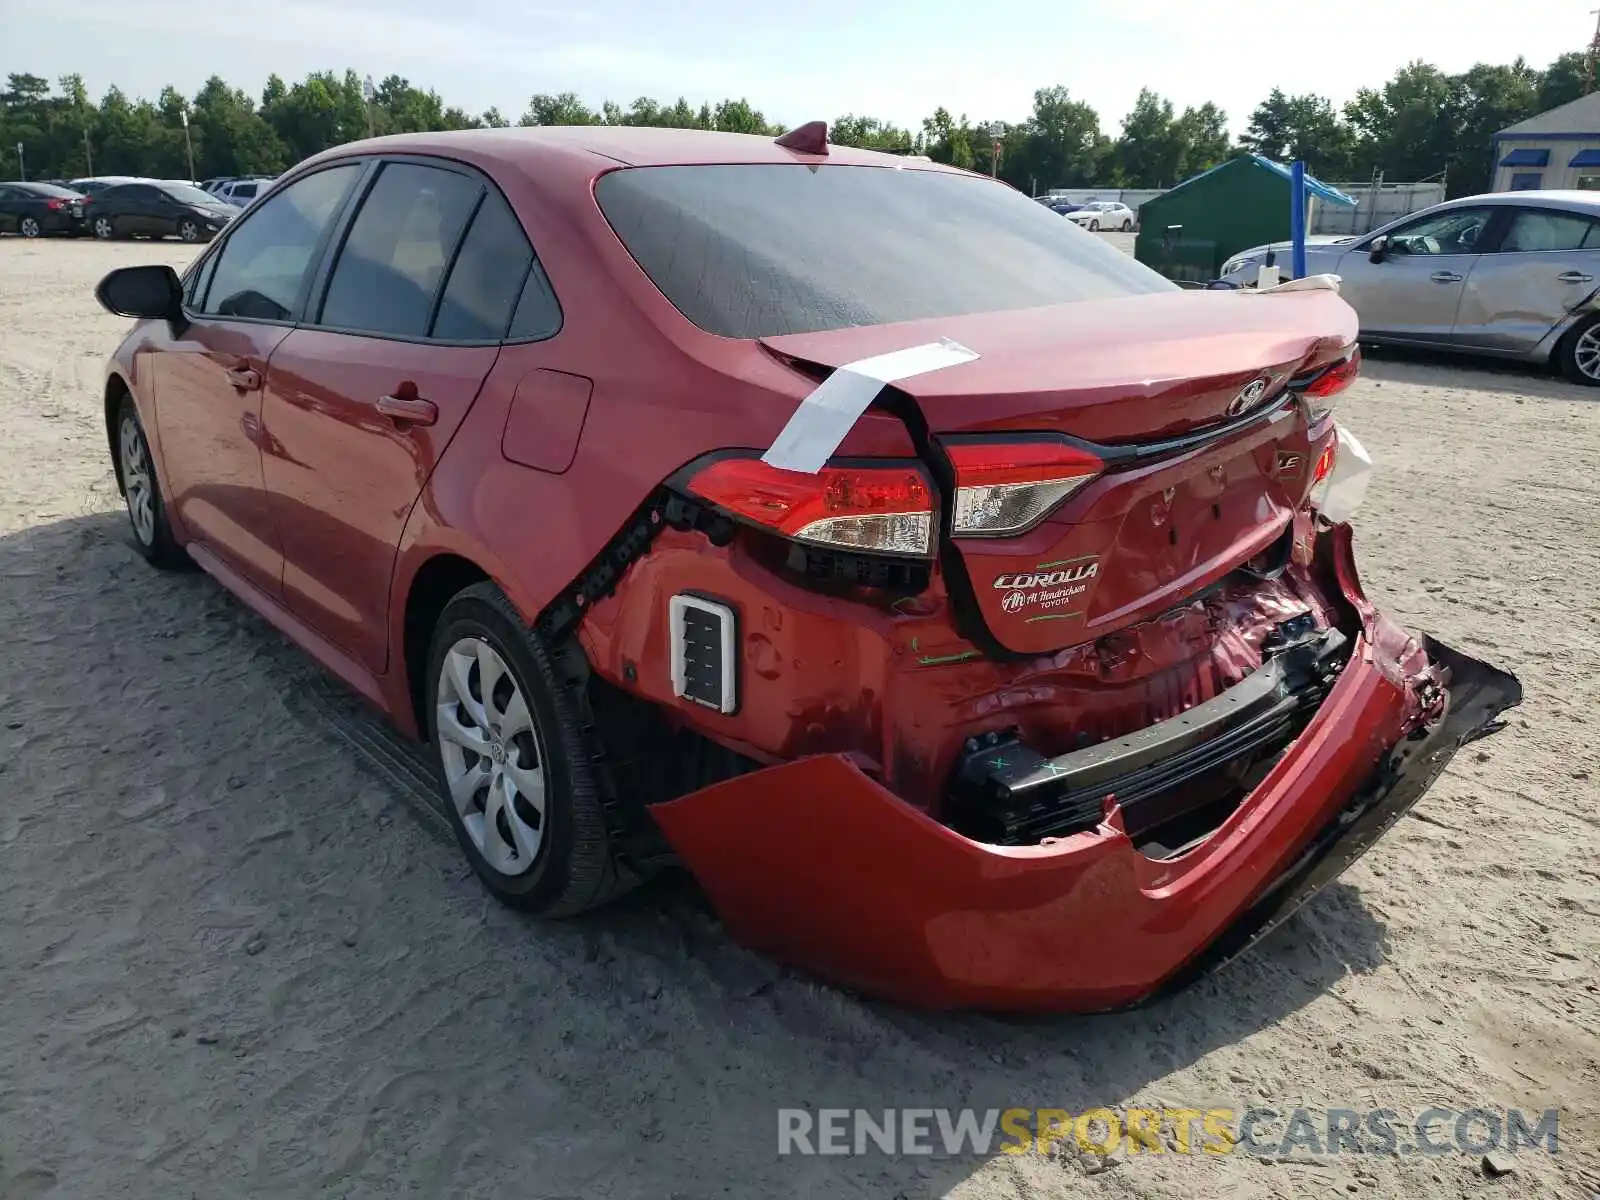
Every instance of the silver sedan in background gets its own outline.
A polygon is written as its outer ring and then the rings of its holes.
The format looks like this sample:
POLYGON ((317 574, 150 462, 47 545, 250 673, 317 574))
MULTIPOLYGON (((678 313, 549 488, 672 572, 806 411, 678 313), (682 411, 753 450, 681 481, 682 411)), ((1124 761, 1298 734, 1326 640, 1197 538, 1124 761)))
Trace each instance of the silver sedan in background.
MULTIPOLYGON (((1522 191, 1460 198, 1410 215, 1366 235, 1307 239, 1307 274, 1338 274, 1342 294, 1358 312, 1363 340, 1478 353, 1552 364, 1575 382, 1600 387, 1600 192, 1522 191)), ((1289 242, 1247 249, 1224 263, 1222 279, 1251 287, 1270 248, 1286 278, 1291 264, 1289 242)))

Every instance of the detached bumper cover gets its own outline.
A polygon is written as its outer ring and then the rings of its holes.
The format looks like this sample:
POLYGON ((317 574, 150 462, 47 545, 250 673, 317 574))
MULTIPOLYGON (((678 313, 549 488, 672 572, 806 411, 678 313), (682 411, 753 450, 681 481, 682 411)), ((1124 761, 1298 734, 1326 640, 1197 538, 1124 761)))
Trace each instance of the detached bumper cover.
POLYGON ((919 1006, 1099 1011, 1135 1004, 1233 959, 1281 923, 1351 863, 1420 798, 1461 746, 1498 728, 1500 713, 1522 701, 1516 678, 1426 637, 1416 639, 1377 611, 1361 592, 1346 524, 1322 536, 1316 553, 1361 622, 1350 655, 1315 714, 1255 788, 1205 841, 1184 854, 1157 862, 1131 843, 1117 805, 1091 830, 1014 847, 971 840, 903 801, 838 754, 806 757, 733 779, 651 808, 661 829, 709 895, 733 934, 753 947, 847 986, 919 1006))

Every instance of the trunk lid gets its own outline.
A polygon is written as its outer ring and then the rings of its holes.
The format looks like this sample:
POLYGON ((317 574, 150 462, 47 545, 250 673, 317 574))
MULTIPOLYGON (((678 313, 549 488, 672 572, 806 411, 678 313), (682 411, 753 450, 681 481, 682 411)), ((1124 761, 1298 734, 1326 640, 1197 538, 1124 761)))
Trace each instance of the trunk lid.
POLYGON ((1291 522, 1307 493, 1317 452, 1299 404, 1278 404, 1286 381, 1341 357, 1357 337, 1356 314, 1331 290, 1262 295, 1225 291, 1189 292, 766 338, 761 343, 781 355, 826 369, 947 337, 979 354, 976 360, 907 378, 892 385, 917 403, 936 449, 943 434, 1055 433, 1096 444, 1109 450, 1107 472, 1074 493, 1041 523, 1015 536, 947 538, 946 576, 953 600, 1006 651, 1043 654, 1090 640, 1161 612, 1243 564, 1287 544, 1291 522))

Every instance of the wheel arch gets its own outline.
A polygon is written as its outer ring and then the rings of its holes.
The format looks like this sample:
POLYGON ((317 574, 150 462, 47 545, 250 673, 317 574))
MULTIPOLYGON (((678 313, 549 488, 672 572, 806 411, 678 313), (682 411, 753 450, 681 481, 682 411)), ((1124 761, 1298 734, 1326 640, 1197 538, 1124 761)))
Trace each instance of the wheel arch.
POLYGON ((492 575, 469 557, 449 551, 441 551, 424 560, 412 576, 406 590, 401 627, 399 665, 404 674, 405 698, 419 738, 427 737, 427 665, 434 629, 444 608, 455 595, 474 584, 492 580, 492 575))
POLYGON ((132 395, 132 389, 119 372, 113 371, 107 375, 103 391, 104 423, 108 450, 112 463, 118 494, 124 495, 124 484, 121 460, 117 438, 118 413, 123 397, 132 395))

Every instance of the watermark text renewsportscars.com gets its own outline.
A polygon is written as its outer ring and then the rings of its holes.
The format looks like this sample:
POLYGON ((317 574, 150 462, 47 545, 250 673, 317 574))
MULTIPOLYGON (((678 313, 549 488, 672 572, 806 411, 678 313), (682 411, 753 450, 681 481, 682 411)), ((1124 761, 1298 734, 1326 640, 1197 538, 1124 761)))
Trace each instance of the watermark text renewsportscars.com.
POLYGON ((1074 1113, 1063 1109, 831 1108, 785 1108, 777 1110, 779 1155, 926 1155, 1053 1154, 1073 1150, 1094 1154, 1248 1154, 1272 1158, 1340 1156, 1350 1154, 1409 1155, 1485 1154, 1495 1150, 1559 1152, 1559 1109, 1540 1110, 1430 1107, 1405 1116, 1391 1109, 1259 1107, 1089 1109, 1074 1113))

